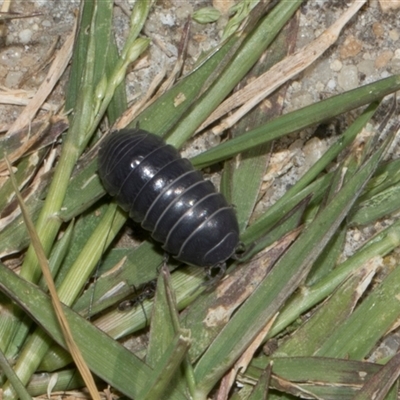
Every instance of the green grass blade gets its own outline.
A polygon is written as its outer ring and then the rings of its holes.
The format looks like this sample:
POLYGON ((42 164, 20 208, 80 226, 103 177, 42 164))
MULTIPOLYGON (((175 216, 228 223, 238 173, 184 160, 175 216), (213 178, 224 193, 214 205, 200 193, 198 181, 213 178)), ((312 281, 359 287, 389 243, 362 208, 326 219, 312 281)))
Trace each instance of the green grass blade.
MULTIPOLYGON (((269 155, 271 148, 271 142, 244 153, 237 157, 225 163, 224 169, 221 182, 221 191, 230 203, 234 205, 239 224, 240 231, 243 232, 247 226, 259 196, 261 186, 268 163, 269 155), (247 190, 240 190, 245 187, 247 190)), ((268 57, 264 58, 254 66, 246 77, 245 82, 241 83, 239 88, 255 77, 259 76, 286 56, 289 47, 293 47, 294 32, 297 32, 298 19, 293 18, 289 24, 281 31, 268 50, 268 57)), ((238 136, 253 128, 262 124, 281 113, 283 104, 278 100, 285 96, 286 86, 269 97, 269 107, 258 107, 249 112, 238 124, 230 130, 232 137, 238 136)))
MULTIPOLYGON (((173 389, 173 384, 171 384, 171 380, 176 372, 179 368, 185 356, 190 345, 190 332, 188 331, 180 330, 174 339, 170 344, 167 349, 162 355, 154 370, 146 381, 145 383, 145 387, 139 394, 137 398, 141 400, 147 400, 160 399, 162 398, 173 389)), ((168 397, 172 400, 184 397, 179 395, 175 390, 173 395, 168 397)))
POLYGON ((81 2, 79 16, 79 25, 78 34, 76 38, 72 60, 71 72, 70 74, 69 83, 66 92, 66 102, 65 109, 68 111, 76 107, 76 102, 79 97, 79 91, 84 71, 84 67, 88 49, 89 40, 90 36, 86 33, 89 31, 94 9, 95 1, 93 0, 88 0, 90 1, 81 2))
POLYGON ((56 383, 52 386, 53 392, 58 391, 66 391, 75 389, 83 386, 83 381, 81 377, 77 374, 75 369, 70 369, 68 370, 58 371, 57 373, 53 374, 40 373, 33 376, 31 380, 27 386, 28 393, 32 396, 39 396, 46 392, 55 379, 56 377, 56 383))
POLYGON ((23 400, 32 400, 32 399, 27 390, 16 374, 2 351, 0 351, 0 366, 2 371, 5 375, 20 399, 23 400))
POLYGON ((340 256, 344 248, 346 237, 347 230, 344 224, 336 233, 329 243, 324 251, 317 260, 314 264, 307 278, 306 282, 306 286, 311 286, 319 281, 327 275, 336 266, 340 256))
POLYGON ((254 389, 249 397, 249 400, 264 400, 268 399, 268 392, 270 381, 271 369, 270 365, 265 371, 263 371, 254 389))
POLYGON ((378 81, 330 98, 287 114, 257 128, 248 132, 244 135, 221 144, 195 157, 191 160, 198 169, 228 158, 241 152, 255 147, 261 144, 278 138, 290 133, 298 131, 351 110, 376 101, 389 94, 394 92, 400 88, 400 75, 395 75, 378 81))

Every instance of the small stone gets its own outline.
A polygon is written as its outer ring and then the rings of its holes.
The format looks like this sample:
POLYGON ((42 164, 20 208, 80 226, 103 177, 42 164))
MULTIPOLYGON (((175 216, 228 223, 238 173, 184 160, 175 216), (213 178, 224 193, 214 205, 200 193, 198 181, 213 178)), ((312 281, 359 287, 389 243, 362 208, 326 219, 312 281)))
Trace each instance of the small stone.
POLYGON ((6 87, 10 88, 17 87, 23 76, 23 73, 19 71, 10 71, 7 75, 5 82, 6 87))
POLYGON ((18 33, 20 34, 18 35, 21 43, 24 44, 28 44, 31 40, 33 33, 31 29, 25 29, 18 33))
POLYGON ((338 83, 344 91, 345 90, 351 90, 357 87, 358 87, 359 83, 358 74, 358 70, 356 66, 352 65, 348 65, 343 67, 338 76, 338 83))
POLYGON ((294 94, 292 98, 292 102, 291 107, 292 105, 293 109, 297 109, 308 106, 308 105, 312 104, 314 100, 312 94, 308 91, 302 90, 294 94))
POLYGON ((175 19, 173 15, 171 14, 161 14, 160 17, 160 22, 164 25, 166 25, 172 27, 175 25, 175 19))
POLYGON ((363 46, 362 42, 357 39, 353 36, 348 36, 342 46, 340 50, 340 54, 343 59, 355 56, 361 52, 363 46))
POLYGON ((372 29, 376 37, 378 38, 382 37, 384 33, 384 29, 381 23, 377 22, 376 22, 372 25, 372 29))
POLYGON ((389 31, 389 36, 392 41, 396 41, 399 40, 400 36, 399 31, 395 29, 389 31))
POLYGON ((331 91, 335 90, 337 85, 335 79, 330 79, 327 84, 326 87, 327 90, 330 91, 331 91))
POLYGON ((333 71, 338 72, 342 69, 343 65, 341 61, 336 59, 336 60, 333 61, 330 65, 330 69, 333 71))
POLYGON ((358 71, 366 75, 367 76, 372 76, 375 70, 375 65, 374 61, 370 60, 364 60, 357 64, 358 71))
POLYGON ((392 10, 400 8, 400 0, 379 0, 380 5, 383 12, 387 12, 390 10, 392 10))
POLYGON ((235 5, 235 1, 231 0, 213 0, 212 5, 224 15, 228 15, 231 8, 235 5))
POLYGON ((315 137, 314 137, 309 140, 308 140, 304 146, 303 150, 305 159, 305 162, 304 169, 307 170, 318 161, 325 152, 326 150, 326 143, 322 142, 319 138, 315 137))
POLYGON ((379 69, 385 67, 390 61, 393 57, 393 52, 389 50, 386 50, 381 53, 378 56, 375 61, 375 67, 379 69))

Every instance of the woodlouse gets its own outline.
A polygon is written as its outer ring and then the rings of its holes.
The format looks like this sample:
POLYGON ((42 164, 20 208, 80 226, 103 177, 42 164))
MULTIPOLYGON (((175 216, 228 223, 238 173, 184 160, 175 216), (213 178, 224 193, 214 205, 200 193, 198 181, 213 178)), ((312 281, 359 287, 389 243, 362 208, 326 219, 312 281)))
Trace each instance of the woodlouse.
POLYGON ((116 198, 117 203, 127 212, 134 221, 140 223, 144 229, 149 230, 156 241, 163 243, 163 248, 175 258, 186 263, 203 267, 209 267, 221 265, 234 254, 239 242, 239 229, 235 213, 222 194, 218 193, 211 182, 203 179, 201 172, 195 170, 189 160, 182 158, 177 150, 158 136, 140 129, 123 129, 109 135, 99 149, 99 174, 103 184, 108 193, 116 198))

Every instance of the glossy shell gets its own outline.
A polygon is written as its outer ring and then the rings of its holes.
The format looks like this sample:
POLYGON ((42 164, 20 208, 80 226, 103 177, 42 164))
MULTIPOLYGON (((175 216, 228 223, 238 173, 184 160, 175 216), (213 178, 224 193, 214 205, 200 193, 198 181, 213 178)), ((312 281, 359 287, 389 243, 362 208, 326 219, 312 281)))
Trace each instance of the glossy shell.
POLYGON ((178 151, 156 135, 139 129, 130 130, 126 129, 111 133, 99 148, 99 174, 106 191, 114 197, 120 206, 129 213, 130 217, 151 233, 153 238, 163 244, 163 248, 175 258, 186 263, 203 267, 215 266, 224 262, 234 254, 239 242, 239 230, 235 213, 222 194, 218 193, 212 183, 203 179, 202 174, 193 168, 189 160, 181 157, 178 151))

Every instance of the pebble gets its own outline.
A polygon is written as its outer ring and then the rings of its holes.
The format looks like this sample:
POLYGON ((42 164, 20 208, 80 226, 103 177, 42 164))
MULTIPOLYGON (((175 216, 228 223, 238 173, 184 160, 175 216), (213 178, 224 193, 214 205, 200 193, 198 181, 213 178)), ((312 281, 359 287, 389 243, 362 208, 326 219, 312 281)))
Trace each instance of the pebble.
POLYGON ((5 84, 7 88, 12 88, 17 87, 23 76, 23 72, 17 71, 10 71, 7 75, 5 80, 5 84))
POLYGON ((20 42, 23 44, 27 44, 31 41, 33 33, 31 29, 25 29, 18 33, 20 42))
POLYGON ((398 30, 394 29, 389 31, 389 36, 392 41, 396 41, 399 40, 400 36, 400 34, 398 30))
POLYGON ((393 52, 389 50, 385 50, 379 54, 375 61, 375 67, 379 69, 385 67, 390 61, 393 57, 394 53, 393 52))
POLYGON ((358 70, 356 66, 352 65, 347 65, 342 68, 338 75, 338 83, 343 90, 351 90, 357 87, 358 87, 359 83, 358 74, 358 70))
POLYGON ((333 71, 338 72, 342 69, 343 65, 341 61, 337 59, 333 61, 330 65, 330 69, 333 71))
POLYGON ((381 23, 377 22, 375 22, 372 26, 373 33, 374 33, 377 38, 379 38, 383 36, 384 34, 384 29, 381 23))
POLYGON ((367 77, 372 76, 372 75, 375 71, 375 64, 373 60, 364 60, 357 64, 358 71, 366 75, 367 77))
POLYGON ((345 40, 341 48, 340 49, 340 54, 342 58, 343 59, 356 56, 362 50, 363 46, 362 42, 358 40, 358 39, 351 35, 345 39, 345 40))

